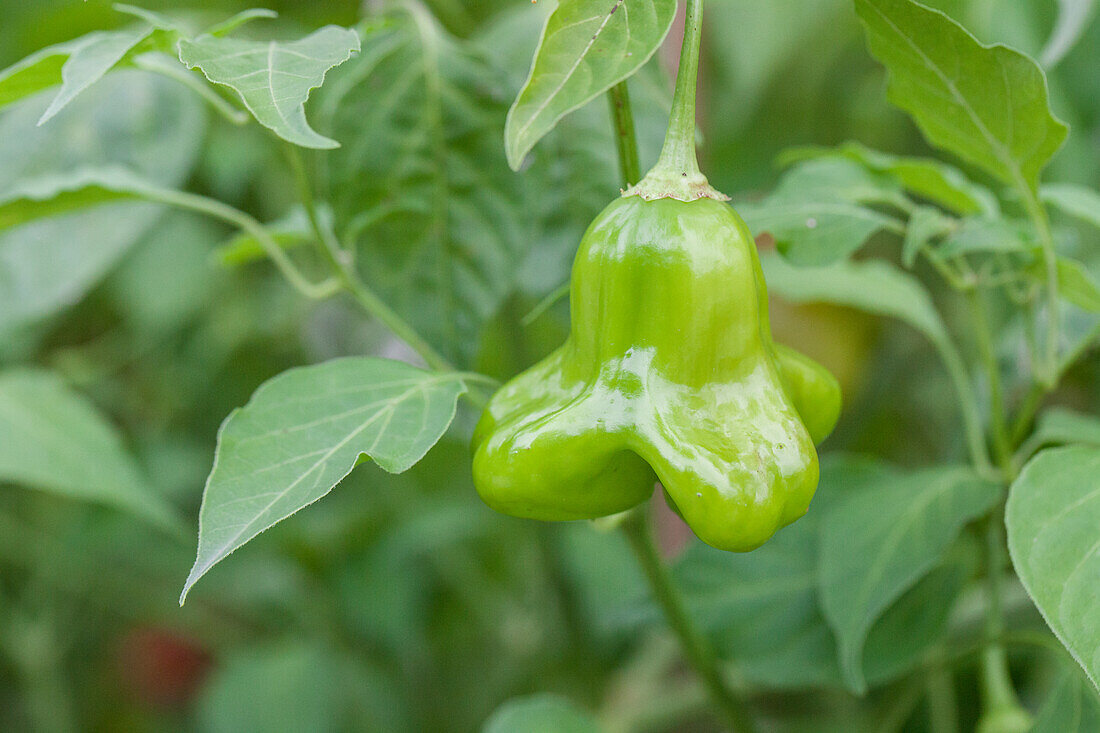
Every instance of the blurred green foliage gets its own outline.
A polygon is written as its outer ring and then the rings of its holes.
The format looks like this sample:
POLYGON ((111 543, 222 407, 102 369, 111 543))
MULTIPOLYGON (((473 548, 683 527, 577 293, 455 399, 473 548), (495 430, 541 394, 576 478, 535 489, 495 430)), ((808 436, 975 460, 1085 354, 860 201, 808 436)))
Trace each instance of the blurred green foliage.
MULTIPOLYGON (((210 574, 182 610, 176 602, 194 545, 111 510, 5 485, 0 492, 0 730, 189 731, 473 731, 506 699, 536 691, 562 694, 622 730, 714 730, 697 691, 684 681, 620 536, 583 525, 542 526, 493 514, 475 498, 465 442, 475 413, 466 405, 448 436, 418 465, 399 477, 362 465, 325 500, 259 537, 210 574)), ((536 148, 525 172, 507 171, 501 138, 508 105, 523 81, 545 11, 527 1, 429 1, 443 27, 449 109, 440 129, 412 139, 402 134, 417 114, 416 48, 382 60, 369 84, 355 85, 356 62, 338 70, 309 108, 321 131, 345 143, 339 157, 313 159, 340 226, 353 228, 363 200, 385 200, 387 185, 437 201, 415 157, 441 132, 453 163, 451 215, 467 222, 460 238, 440 241, 417 207, 362 236, 368 276, 461 363, 504 378, 558 346, 569 324, 562 302, 527 327, 521 319, 564 279, 585 224, 619 189, 607 104, 600 99, 569 118, 536 148), (456 323, 434 280, 442 252, 506 262, 511 279, 463 284, 469 319, 456 323), (325 106, 346 81, 342 105, 325 106)), ((266 263, 225 268, 215 254, 233 233, 218 223, 128 202, 52 219, 30 232, 0 233, 0 254, 17 259, 27 247, 57 247, 56 259, 84 271, 53 293, 50 272, 10 303, 0 299, 0 362, 55 369, 118 427, 154 490, 191 518, 196 515, 219 423, 263 381, 292 366, 349 354, 403 355, 401 345, 342 300, 315 305, 298 298, 266 263)), ((931 152, 910 119, 884 102, 884 72, 868 54, 849 0, 711 0, 708 9, 700 103, 703 165, 715 187, 746 200, 772 190, 782 149, 854 141, 904 155, 931 152)), ((115 73, 42 129, 32 125, 47 101, 39 96, 0 115, 0 189, 22 176, 99 161, 127 162, 163 181, 226 200, 266 222, 285 216, 296 197, 286 159, 259 126, 234 127, 177 84, 136 71, 115 73)), ((779 606, 804 622, 807 638, 787 639, 791 626, 771 623, 776 606, 736 592, 752 573, 693 543, 678 572, 739 680, 774 685, 752 699, 784 731, 860 730, 913 697, 910 660, 869 670, 873 691, 862 701, 844 691, 814 600, 796 591, 779 606), (723 628, 730 616, 746 627, 723 628)), ((918 334, 836 307, 798 307, 775 303, 778 340, 796 343, 841 375, 849 403, 828 452, 872 453, 907 467, 965 455, 948 380, 918 334)), ((1075 131, 1051 166, 1051 179, 1100 186, 1100 21, 1050 74, 1054 109, 1075 131)), ((0 0, 0 68, 50 43, 128 22, 101 0, 0 0)), ((985 42, 1004 41, 1037 55, 1050 34, 1056 3, 1037 0, 937 0, 985 42)), ((656 158, 669 98, 669 54, 661 54, 631 81, 644 167, 656 158)), ((974 570, 965 547, 915 592, 933 599, 918 614, 901 599, 883 624, 926 622, 935 638, 949 615, 934 600, 974 570)), ((356 1, 282 2, 273 28, 289 39, 327 23, 355 25, 361 9, 356 1)), ((1094 359, 1072 371, 1058 399, 1084 412, 1100 410, 1100 362, 1094 359)), ((1057 666, 1029 651, 1014 659, 1029 703, 1056 682, 1057 666)), ((813 554, 817 537, 805 521, 766 546, 781 577, 789 554, 813 554)), ((250 6, 247 2, 208 0, 195 6, 215 20, 250 6)), ((1022 601, 1009 608, 1026 627, 1040 620, 1022 601)), ((965 595, 952 623, 974 624, 965 595)), ((872 240, 869 251, 897 257, 888 245, 872 240)), ((145 7, 176 12, 178 4, 155 0, 145 7)), ((921 711, 905 730, 925 730, 921 711)), ((846 491, 825 481, 823 498, 846 491)))

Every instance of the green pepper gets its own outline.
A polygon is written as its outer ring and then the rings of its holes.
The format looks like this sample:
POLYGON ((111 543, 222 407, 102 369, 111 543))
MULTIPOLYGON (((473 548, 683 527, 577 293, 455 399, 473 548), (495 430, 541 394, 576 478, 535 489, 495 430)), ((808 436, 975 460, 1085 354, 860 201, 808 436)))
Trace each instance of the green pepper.
POLYGON ((537 365, 510 381, 492 398, 474 434, 474 481, 486 504, 510 515, 545 520, 594 518, 624 511, 648 499, 659 479, 680 514, 702 540, 720 549, 750 551, 806 512, 819 479, 815 444, 831 432, 840 411, 840 392, 836 380, 820 365, 787 347, 773 345, 767 314, 767 292, 754 243, 746 224, 727 203, 702 193, 690 202, 662 196, 651 200, 636 190, 610 204, 587 229, 574 262, 571 285, 571 333, 565 344, 537 365))

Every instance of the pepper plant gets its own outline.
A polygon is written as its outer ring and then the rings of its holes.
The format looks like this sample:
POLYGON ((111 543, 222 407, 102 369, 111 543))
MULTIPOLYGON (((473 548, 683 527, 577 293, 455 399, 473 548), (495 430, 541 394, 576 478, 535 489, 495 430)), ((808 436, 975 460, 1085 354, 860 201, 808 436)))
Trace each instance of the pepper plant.
MULTIPOLYGON (((878 0, 753 3, 730 0, 564 0, 486 9, 443 0, 367 3, 344 25, 272 26, 272 10, 219 13, 114 5, 116 26, 42 48, 0 72, 0 138, 27 141, 0 149, 0 481, 27 488, 0 503, 0 704, 0 727, 70 730, 125 724, 75 689, 80 629, 139 629, 127 669, 165 643, 206 672, 147 724, 200 730, 779 731, 1100 731, 1100 378, 1094 355, 1100 340, 1100 192, 1075 181, 1100 175, 1095 139, 1071 131, 1054 110, 1075 94, 1047 74, 1089 48, 1093 2, 1061 2, 1038 60, 1009 45, 984 43, 953 18, 973 4, 878 0), (896 153, 856 140, 847 125, 787 145, 769 191, 746 185, 754 153, 728 155, 720 135, 754 114, 721 86, 752 64, 722 33, 775 33, 774 46, 840 17, 862 29, 880 115, 879 140, 916 126, 896 153), (1065 147, 1078 159, 1059 183, 1044 173, 1065 147), (847 368, 877 361, 878 397, 847 368), (812 330, 839 313, 847 325, 831 343, 812 330), (856 347, 883 320, 878 355, 856 347), (184 509, 197 509, 197 556, 186 574, 194 523, 184 509), (694 534, 678 554, 667 536, 694 534)), ((751 129, 741 148, 771 134, 751 129)))

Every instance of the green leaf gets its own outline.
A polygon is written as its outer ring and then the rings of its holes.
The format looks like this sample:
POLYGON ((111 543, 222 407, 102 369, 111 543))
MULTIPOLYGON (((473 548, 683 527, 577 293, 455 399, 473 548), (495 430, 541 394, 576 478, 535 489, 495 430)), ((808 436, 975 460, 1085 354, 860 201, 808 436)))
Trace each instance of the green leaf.
POLYGON ((843 157, 863 165, 870 171, 888 176, 910 193, 946 208, 957 214, 966 215, 983 213, 993 217, 999 214, 999 206, 995 197, 988 189, 973 182, 956 168, 936 159, 898 156, 871 149, 853 140, 836 147, 807 147, 788 149, 779 159, 784 164, 809 159, 831 157, 843 157))
POLYGON ((863 651, 869 629, 885 609, 931 570, 954 542, 965 524, 990 510, 1002 498, 996 486, 979 478, 972 470, 957 466, 896 473, 870 482, 829 508, 822 519, 819 571, 822 611, 836 633, 841 669, 846 685, 856 692, 864 692, 867 686, 862 666, 863 651))
POLYGON ((1090 188, 1072 184, 1049 184, 1043 186, 1040 192, 1043 201, 1069 215, 1077 218, 1096 227, 1100 227, 1100 194, 1090 188))
MULTIPOLYGON (((588 225, 621 186, 615 134, 606 104, 589 104, 561 119, 533 150, 522 178, 510 177, 512 181, 522 180, 531 195, 523 208, 535 227, 518 276, 518 290, 534 303, 567 281, 578 243, 588 225)), ((475 39, 482 52, 507 72, 506 94, 512 98, 527 79, 531 48, 536 44, 545 22, 543 14, 533 12, 529 4, 520 4, 501 13, 475 39)), ((655 56, 628 81, 640 160, 657 160, 667 126, 671 100, 671 90, 666 73, 655 56)))
MULTIPOLYGON (((817 572, 821 524, 830 507, 861 486, 894 475, 889 466, 867 459, 834 456, 822 461, 821 482, 808 515, 781 531, 762 548, 747 554, 724 553, 694 542, 673 569, 694 617, 712 638, 720 655, 735 662, 739 672, 755 683, 770 687, 840 686, 841 674, 834 637, 819 607, 817 572)), ((934 570, 883 613, 870 632, 863 657, 868 682, 878 685, 902 674, 919 662, 928 647, 942 637, 952 605, 973 572, 973 562, 960 553, 934 570)))
POLYGON ((260 8, 254 8, 242 11, 223 21, 207 29, 204 34, 217 37, 225 35, 245 24, 257 19, 272 19, 278 17, 278 13, 272 10, 260 8))
POLYGON ((823 265, 843 259, 858 249, 874 234, 886 228, 902 234, 902 224, 895 218, 863 205, 861 203, 897 203, 904 198, 896 184, 872 173, 852 161, 840 158, 825 158, 800 164, 785 175, 774 192, 762 202, 738 205, 738 211, 756 234, 767 232, 776 238, 777 246, 787 259, 802 266, 823 265))
POLYGON ((598 733, 601 729, 593 718, 569 701, 556 695, 544 694, 537 694, 511 700, 498 708, 482 728, 482 733, 598 733))
MULTIPOLYGON (((163 188, 178 185, 187 177, 197 157, 205 132, 203 109, 198 100, 174 83, 149 74, 126 70, 113 73, 75 100, 47 126, 34 126, 49 100, 41 95, 8 108, 0 118, 0 200, 10 201, 9 192, 33 180, 67 177, 75 168, 124 165, 163 188)), ((29 222, 0 232, 0 335, 73 305, 118 262, 163 211, 159 206, 136 202, 111 203, 29 222)))
POLYGON ((960 25, 941 12, 908 0, 856 0, 856 10, 866 29, 871 53, 889 69, 889 100, 910 114, 931 143, 950 151, 1022 191, 1037 192, 1041 170, 1064 141, 1068 128, 1051 113, 1045 76, 1035 62, 1019 52, 1002 45, 985 46, 960 25))
POLYGON ((883 261, 845 262, 826 267, 808 268, 793 267, 774 255, 765 254, 760 258, 769 290, 792 302, 798 303, 825 302, 851 307, 878 315, 896 318, 907 323, 928 337, 934 344, 941 345, 950 342, 947 331, 928 293, 917 279, 883 261))
POLYGON ((325 496, 366 456, 391 473, 401 473, 417 462, 440 438, 455 416, 457 398, 467 390, 459 374, 435 374, 395 361, 372 358, 347 358, 290 370, 261 385, 246 406, 231 413, 219 431, 215 461, 205 489, 201 511, 197 558, 183 588, 181 604, 194 583, 216 563, 269 527, 325 496))
MULTIPOLYGON (((277 244, 284 249, 291 249, 314 242, 316 236, 303 207, 297 206, 292 209, 284 216, 272 222, 265 224, 265 228, 277 244)), ((265 259, 267 255, 264 249, 255 236, 246 232, 240 232, 218 249, 216 255, 219 262, 227 266, 237 266, 265 259)), ((330 208, 319 204, 317 213, 323 227, 332 227, 332 213, 330 208)))
POLYGON ((919 254, 935 240, 949 233, 954 229, 955 223, 953 219, 942 214, 938 209, 928 206, 921 206, 914 211, 908 222, 901 255, 902 263, 908 268, 912 268, 915 264, 919 254))
POLYGON ((0 194, 0 230, 96 205, 123 200, 138 200, 159 198, 167 190, 125 168, 111 166, 91 169, 81 169, 24 180, 0 194))
POLYGON ((10 67, 0 73, 0 107, 37 92, 61 83, 61 88, 38 120, 39 126, 52 118, 79 94, 101 78, 114 67, 135 47, 150 35, 154 29, 147 27, 108 32, 94 32, 77 39, 43 49, 10 67))
POLYGON ((1042 448, 1050 445, 1069 444, 1087 444, 1100 447, 1100 419, 1095 416, 1083 414, 1061 407, 1053 407, 1041 414, 1033 431, 1019 451, 1020 456, 1029 457, 1042 448))
POLYGON ((1040 55, 1041 64, 1049 68, 1055 66, 1072 50, 1088 26, 1096 9, 1096 0, 1058 0, 1059 12, 1054 28, 1048 41, 1040 55))
POLYGON ((1027 464, 1011 488, 1006 511, 1009 550, 1018 576, 1050 627, 1086 672, 1094 685, 1100 686, 1100 540, 1096 529, 1100 526, 1100 448, 1089 446, 1070 446, 1042 451, 1027 464))
POLYGON ((145 481, 115 430, 86 399, 66 386, 60 378, 50 372, 18 369, 0 372, 0 481, 14 483, 78 499, 121 508, 172 531, 183 531, 177 512, 145 481))
POLYGON ((1057 684, 1044 703, 1030 733, 1092 733, 1100 729, 1100 698, 1077 669, 1067 669, 1061 676, 1057 684))
POLYGON ((236 125, 244 125, 251 119, 248 114, 223 97, 201 77, 186 69, 175 56, 159 52, 148 52, 134 55, 131 61, 135 68, 163 75, 180 83, 197 94, 228 121, 236 125))
POLYGON ((971 217, 963 220, 943 241, 937 250, 943 257, 952 257, 976 253, 1009 253, 1026 252, 1037 246, 1028 227, 1021 222, 1000 218, 971 217))
POLYGON ((187 67, 200 69, 209 81, 229 87, 238 93, 246 107, 259 122, 285 140, 304 147, 325 149, 339 147, 339 142, 315 133, 306 120, 304 106, 314 88, 321 86, 328 70, 343 63, 360 50, 359 36, 354 30, 327 25, 304 38, 290 42, 262 42, 232 39, 209 35, 192 40, 182 39, 179 44, 179 58, 187 67))
POLYGON ((452 363, 471 365, 485 326, 514 288, 523 257, 535 244, 535 204, 523 180, 510 174, 499 140, 505 113, 504 80, 476 50, 449 35, 431 17, 410 5, 411 13, 396 13, 365 33, 364 54, 335 73, 322 91, 317 119, 327 124, 321 128, 346 144, 340 155, 331 157, 325 170, 339 239, 354 248, 361 276, 452 363))
POLYGON ((505 131, 505 144, 509 165, 517 171, 526 155, 564 116, 582 106, 633 74, 656 52, 670 29, 676 13, 676 0, 563 0, 547 20, 526 82, 509 111, 505 131))
POLYGON ((254 645, 225 654, 204 684, 196 706, 198 730, 204 733, 237 733, 290 730, 302 733, 324 733, 341 730, 382 731, 389 733, 404 733, 411 730, 404 714, 401 692, 388 674, 353 660, 343 653, 308 639, 285 639, 278 642, 254 645))
POLYGON ((1100 285, 1082 262, 1060 255, 1057 259, 1057 272, 1059 292, 1060 296, 1074 305, 1085 310, 1095 313, 1100 313, 1100 285))

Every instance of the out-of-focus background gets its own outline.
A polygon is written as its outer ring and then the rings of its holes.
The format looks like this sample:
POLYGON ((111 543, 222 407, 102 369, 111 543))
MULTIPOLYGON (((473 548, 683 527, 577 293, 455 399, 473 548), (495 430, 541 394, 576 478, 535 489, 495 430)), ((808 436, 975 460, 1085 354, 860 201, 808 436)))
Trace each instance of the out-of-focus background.
MULTIPOLYGON (((194 535, 173 536, 115 510, 15 485, 0 485, 0 731, 472 731, 507 698, 539 690, 557 691, 613 719, 616 709, 649 704, 650 672, 675 656, 663 639, 619 538, 582 523, 550 527, 496 515, 480 504, 470 484, 466 443, 475 414, 466 406, 454 428, 420 465, 398 477, 364 464, 326 498, 248 544, 204 578, 181 610, 176 601, 194 554, 194 535)), ((131 202, 63 216, 0 233, 0 366, 48 368, 86 398, 120 434, 150 490, 161 493, 194 525, 219 423, 262 382, 288 368, 351 353, 402 354, 385 332, 342 301, 316 305, 299 298, 266 263, 227 264, 218 252, 235 233, 209 220, 131 202), (47 265, 28 267, 41 247, 52 252, 47 265)), ((709 0, 700 99, 704 168, 717 188, 741 199, 764 194, 781 174, 775 157, 789 146, 857 141, 893 153, 930 154, 911 121, 886 103, 884 72, 869 56, 849 0, 709 0)), ((24 177, 107 162, 125 162, 161 182, 226 200, 267 222, 281 218, 295 199, 286 158, 264 128, 229 124, 181 85, 137 70, 113 73, 45 126, 34 126, 47 98, 39 96, 0 112, 0 191, 24 177)), ((776 303, 772 315, 777 336, 825 362, 843 381, 847 409, 825 452, 869 452, 908 466, 962 453, 955 403, 942 370, 918 333, 842 309, 776 303)), ((570 257, 587 221, 619 191, 605 102, 598 100, 540 145, 527 170, 514 175, 495 159, 485 169, 511 187, 535 187, 563 208, 525 241, 523 277, 466 353, 466 365, 504 378, 547 352, 565 337, 569 313, 562 303, 527 327, 520 318, 567 277, 570 257)), ((502 137, 505 111, 526 73, 548 3, 525 0, 425 0, 455 44, 487 66, 485 122, 502 137)), ((1049 179, 1100 185, 1100 21, 1050 75, 1053 107, 1074 130, 1048 172, 1049 179)), ((0 0, 0 69, 45 46, 132 21, 100 0, 0 0)), ((933 0, 983 39, 1038 53, 1051 32, 1056 0, 933 0)), ((296 37, 327 23, 354 26, 362 10, 355 1, 269 2, 281 17, 248 25, 245 36, 296 37)), ((632 81, 645 167, 656 159, 670 87, 668 53, 632 81)), ((776 692, 776 707, 790 713, 787 730, 820 730, 820 708, 844 711, 857 704, 829 680, 809 679, 803 687, 829 690, 810 704, 799 689, 776 692)), ((1100 365, 1094 359, 1069 374, 1066 399, 1087 412, 1100 407, 1100 365)), ((253 3, 201 0, 193 12, 216 21, 253 3)), ((380 67, 365 102, 384 97, 402 68, 380 67)), ((671 519, 662 535, 671 554, 686 540, 671 519)), ((148 0, 143 7, 186 15, 180 3, 148 0)), ((749 629, 767 658, 766 624, 749 629)), ((663 723, 657 711, 648 730, 686 730, 663 723)))

